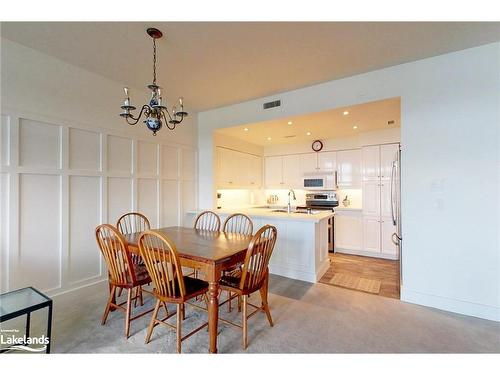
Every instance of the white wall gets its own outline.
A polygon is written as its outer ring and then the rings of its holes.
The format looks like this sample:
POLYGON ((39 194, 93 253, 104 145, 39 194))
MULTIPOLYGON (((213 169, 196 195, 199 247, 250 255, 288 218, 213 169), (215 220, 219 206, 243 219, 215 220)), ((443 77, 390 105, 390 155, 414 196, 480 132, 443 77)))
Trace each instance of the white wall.
POLYGON ((400 96, 402 105, 401 117, 403 245, 402 261, 403 269, 402 300, 500 321, 500 229, 499 222, 500 200, 499 132, 500 128, 500 43, 495 43, 479 47, 397 66, 209 111, 200 113, 198 118, 199 160, 199 184, 205 188, 199 190, 199 206, 211 206, 213 193, 212 168, 212 131, 218 128, 319 111, 371 101, 400 96), (274 110, 262 111, 262 103, 274 99, 281 99, 283 106, 274 110))
MULTIPOLYGON (((17 44, 2 39, 2 52, 1 179, 1 273, 1 292, 31 285, 53 295, 106 279, 106 271, 95 240, 94 229, 100 222, 115 223, 120 214, 133 210, 139 210, 147 215, 153 227, 182 224, 184 211, 197 207, 196 113, 189 117, 174 133, 164 129, 155 137, 143 126, 129 127, 119 116, 122 85, 17 44)), ((136 104, 147 97, 145 93, 136 92, 136 104)))
MULTIPOLYGON (((370 145, 375 145, 389 143, 395 143, 400 142, 400 138, 401 128, 391 128, 389 129, 382 129, 368 132, 360 133, 355 136, 327 139, 321 139, 323 143, 323 148, 322 152, 355 149, 370 145)), ((311 142, 292 144, 286 144, 267 146, 264 149, 264 155, 266 156, 294 154, 299 153, 308 153, 313 152, 311 148, 311 142)))

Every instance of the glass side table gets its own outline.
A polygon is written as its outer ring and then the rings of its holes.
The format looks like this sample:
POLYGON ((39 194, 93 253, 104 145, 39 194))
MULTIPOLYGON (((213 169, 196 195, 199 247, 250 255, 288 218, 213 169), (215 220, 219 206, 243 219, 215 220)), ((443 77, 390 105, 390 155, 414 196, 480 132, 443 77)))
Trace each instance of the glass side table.
MULTIPOLYGON (((53 301, 48 297, 39 291, 32 287, 28 287, 5 293, 0 295, 0 323, 26 314, 25 342, 19 343, 17 340, 8 347, 1 349, 1 352, 12 350, 14 348, 31 352, 40 350, 34 349, 30 349, 27 344, 30 344, 30 341, 36 341, 36 339, 30 337, 30 326, 31 312, 48 307, 47 334, 47 340, 43 343, 36 342, 39 346, 45 344, 45 352, 50 353, 51 338, 52 318, 53 301)), ((8 341, 2 332, 2 341, 8 341)))

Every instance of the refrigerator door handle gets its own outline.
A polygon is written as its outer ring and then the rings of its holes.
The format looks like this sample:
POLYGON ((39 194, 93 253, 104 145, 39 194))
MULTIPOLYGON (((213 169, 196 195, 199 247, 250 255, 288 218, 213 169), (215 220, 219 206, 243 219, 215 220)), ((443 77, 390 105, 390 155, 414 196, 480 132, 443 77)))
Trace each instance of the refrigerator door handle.
POLYGON ((393 244, 397 246, 400 245, 400 241, 402 240, 397 233, 393 233, 391 237, 391 239, 393 243, 393 244))
POLYGON ((394 173, 396 166, 396 161, 393 161, 392 165, 390 183, 390 190, 391 210, 391 216, 393 224, 393 225, 397 225, 396 220, 394 206, 394 173))

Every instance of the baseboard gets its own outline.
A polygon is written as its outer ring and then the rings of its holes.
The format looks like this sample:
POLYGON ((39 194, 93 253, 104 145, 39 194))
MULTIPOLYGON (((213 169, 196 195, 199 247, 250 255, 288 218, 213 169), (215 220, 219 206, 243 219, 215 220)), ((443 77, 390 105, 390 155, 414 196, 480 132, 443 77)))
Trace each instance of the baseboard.
POLYGON ((326 273, 330 266, 330 259, 328 258, 326 259, 325 259, 318 269, 318 270, 316 273, 316 282, 320 280, 322 276, 326 273))
POLYGON ((314 273, 301 271, 283 267, 273 266, 269 265, 269 272, 272 274, 289 278, 308 282, 312 283, 316 283, 316 276, 314 273))
POLYGON ((465 315, 500 322, 500 307, 485 305, 438 296, 430 295, 406 289, 402 285, 401 290, 401 299, 402 301, 439 309, 465 315))
POLYGON ((106 282, 106 287, 107 289, 108 279, 107 278, 98 280, 85 284, 75 287, 63 290, 59 290, 55 293, 51 293, 51 292, 46 293, 50 298, 55 297, 63 295, 69 293, 74 292, 78 290, 90 287, 102 283, 106 282))
POLYGON ((354 255, 366 256, 369 257, 386 259, 391 260, 398 260, 398 256, 389 254, 377 253, 368 251, 351 249, 337 248, 336 247, 335 252, 340 253, 354 255))

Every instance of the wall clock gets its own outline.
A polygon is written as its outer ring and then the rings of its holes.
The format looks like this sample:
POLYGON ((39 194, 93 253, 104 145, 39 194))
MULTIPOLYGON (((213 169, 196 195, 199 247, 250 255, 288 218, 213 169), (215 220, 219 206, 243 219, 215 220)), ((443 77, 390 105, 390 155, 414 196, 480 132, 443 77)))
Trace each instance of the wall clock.
POLYGON ((323 147, 323 143, 319 140, 315 140, 312 144, 312 149, 316 152, 317 152, 321 151, 323 147))

